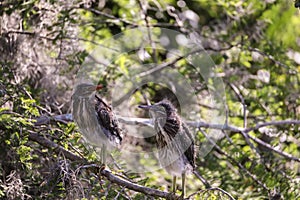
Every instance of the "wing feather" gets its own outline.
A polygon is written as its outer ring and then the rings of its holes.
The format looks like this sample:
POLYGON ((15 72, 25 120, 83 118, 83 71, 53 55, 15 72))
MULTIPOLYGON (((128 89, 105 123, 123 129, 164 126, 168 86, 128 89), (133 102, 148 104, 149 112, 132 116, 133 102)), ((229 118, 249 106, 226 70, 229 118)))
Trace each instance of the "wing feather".
POLYGON ((95 106, 96 115, 99 123, 102 128, 105 135, 111 140, 117 142, 115 143, 120 143, 122 139, 120 135, 120 130, 118 126, 117 120, 113 112, 112 111, 111 107, 106 104, 103 100, 96 95, 95 95, 97 102, 95 106))

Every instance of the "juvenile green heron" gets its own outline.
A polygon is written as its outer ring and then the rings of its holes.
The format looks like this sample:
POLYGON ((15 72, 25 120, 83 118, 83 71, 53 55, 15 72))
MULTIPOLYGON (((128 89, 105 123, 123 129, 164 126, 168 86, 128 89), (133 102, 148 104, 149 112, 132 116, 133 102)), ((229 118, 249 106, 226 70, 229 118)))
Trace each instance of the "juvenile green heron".
POLYGON ((120 135, 120 130, 118 126, 118 123, 114 114, 111 107, 106 104, 101 98, 96 95, 96 91, 101 89, 104 87, 101 85, 94 85, 86 83, 83 83, 76 86, 74 92, 72 96, 72 113, 74 121, 76 122, 82 133, 89 143, 93 145, 101 148, 101 160, 105 165, 105 156, 107 148, 111 149, 112 147, 117 146, 121 144, 122 139, 120 135))
POLYGON ((187 171, 192 172, 195 167, 194 156, 194 143, 193 138, 184 122, 183 123, 181 119, 177 113, 177 111, 170 101, 166 100, 163 100, 153 105, 140 105, 139 108, 149 110, 154 119, 154 125, 156 132, 156 143, 158 150, 158 158, 160 165, 166 169, 173 177, 172 186, 173 192, 176 192, 176 176, 182 176, 182 198, 185 194, 185 175, 187 171))

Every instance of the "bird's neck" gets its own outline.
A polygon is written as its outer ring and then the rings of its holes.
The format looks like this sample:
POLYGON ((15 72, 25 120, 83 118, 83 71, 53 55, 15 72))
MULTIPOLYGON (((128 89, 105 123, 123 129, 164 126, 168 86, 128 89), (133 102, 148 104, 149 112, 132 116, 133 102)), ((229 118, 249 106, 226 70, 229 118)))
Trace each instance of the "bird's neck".
POLYGON ((167 116, 161 117, 163 116, 157 117, 155 119, 155 125, 158 126, 162 127, 170 125, 173 126, 180 127, 181 125, 181 121, 177 115, 176 114, 174 115, 167 116))

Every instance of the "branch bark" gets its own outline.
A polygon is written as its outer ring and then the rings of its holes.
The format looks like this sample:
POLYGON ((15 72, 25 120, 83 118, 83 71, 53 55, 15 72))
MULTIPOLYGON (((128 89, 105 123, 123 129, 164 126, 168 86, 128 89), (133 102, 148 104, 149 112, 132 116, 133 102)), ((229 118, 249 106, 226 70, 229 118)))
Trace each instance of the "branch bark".
POLYGON ((118 177, 114 175, 110 172, 109 171, 104 169, 104 170, 101 171, 101 174, 107 178, 110 182, 115 183, 119 185, 135 191, 140 192, 144 194, 156 197, 160 197, 170 199, 176 199, 178 198, 175 194, 171 193, 169 193, 159 190, 139 185, 135 183, 130 182, 124 179, 118 177))
POLYGON ((55 153, 60 154, 62 153, 67 158, 73 161, 82 161, 86 162, 87 161, 83 158, 65 149, 59 145, 44 137, 35 132, 32 132, 32 130, 29 136, 29 140, 36 142, 45 147, 51 149, 53 149, 55 153))
MULTIPOLYGON (((270 126, 280 126, 285 125, 300 124, 300 120, 283 120, 279 121, 273 121, 256 124, 256 126, 247 128, 242 128, 231 125, 225 124, 212 124, 202 121, 188 121, 186 122, 189 126, 197 128, 208 128, 220 130, 226 131, 225 130, 242 134, 246 136, 253 141, 286 158, 290 160, 294 160, 295 161, 300 162, 300 158, 295 157, 292 155, 282 151, 274 148, 269 144, 259 139, 249 135, 249 132, 257 130, 263 127, 270 126)), ((67 123, 73 121, 72 114, 65 114, 63 115, 59 115, 51 117, 47 117, 43 116, 36 119, 37 120, 35 124, 37 126, 43 125, 45 124, 49 124, 53 122, 60 122, 67 123)), ((153 122, 151 119, 143 118, 137 118, 117 116, 118 120, 122 123, 130 125, 145 125, 153 127, 153 122)))
MULTIPOLYGON (((101 175, 105 177, 111 182, 129 189, 138 192, 155 197, 160 197, 170 199, 175 199, 179 198, 175 194, 166 192, 159 190, 143 186, 137 184, 124 179, 112 173, 108 170, 104 169, 100 171, 101 175)), ((86 163, 84 164, 89 164, 94 165, 90 163, 84 158, 79 156, 65 149, 61 146, 42 136, 35 132, 31 131, 29 138, 32 141, 36 142, 41 145, 47 148, 52 149, 53 149, 55 153, 59 154, 63 154, 66 158, 72 161, 86 163)))

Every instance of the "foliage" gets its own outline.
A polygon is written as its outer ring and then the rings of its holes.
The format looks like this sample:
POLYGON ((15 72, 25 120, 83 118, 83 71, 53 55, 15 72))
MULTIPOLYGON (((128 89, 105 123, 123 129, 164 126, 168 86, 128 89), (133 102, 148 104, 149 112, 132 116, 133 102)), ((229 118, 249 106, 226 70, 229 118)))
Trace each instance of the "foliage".
MULTIPOLYGON (((0 3, 1 28, 0 43, 0 131, 1 160, 0 165, 0 198, 13 199, 112 199, 142 199, 145 195, 111 183, 92 169, 81 169, 82 164, 68 159, 61 153, 57 153, 54 148, 48 148, 31 139, 35 133, 92 162, 99 163, 98 151, 86 144, 74 123, 57 122, 39 126, 34 125, 36 119, 42 116, 52 116, 70 112, 70 102, 76 74, 84 61, 96 46, 101 45, 108 39, 117 34, 135 27, 149 27, 166 28, 185 33, 197 32, 204 48, 216 64, 216 73, 224 81, 229 125, 244 128, 254 127, 261 123, 284 120, 300 120, 300 101, 299 97, 300 85, 300 22, 299 10, 294 7, 294 2, 290 0, 262 1, 254 0, 223 0, 211 1, 205 0, 183 1, 121 0, 117 1, 91 0, 62 1, 58 0, 45 1, 41 0, 5 0, 0 3)), ((296 199, 300 197, 299 182, 299 162, 279 155, 274 151, 252 140, 248 141, 242 134, 231 130, 224 130, 227 136, 218 142, 216 147, 204 158, 197 158, 197 170, 215 187, 220 187, 238 199, 296 199)), ((277 126, 267 126, 249 131, 248 135, 298 158, 300 157, 300 123, 277 126)), ((173 65, 184 76, 198 84, 194 86, 196 94, 201 100, 198 106, 203 121, 209 120, 206 116, 216 110, 215 105, 209 103, 204 97, 208 96, 208 89, 204 82, 183 59, 173 65)), ((138 60, 131 59, 138 51, 130 55, 124 54, 111 63, 98 80, 109 87, 114 87, 114 81, 130 71, 135 71, 138 60)), ((170 176, 163 170, 152 173, 140 174, 133 174, 123 171, 122 163, 119 170, 116 166, 109 166, 116 172, 141 185, 165 190, 171 181, 170 176)), ((134 109, 134 105, 144 103, 145 97, 155 102, 165 96, 173 98, 172 94, 160 86, 150 83, 131 94, 134 100, 129 105, 133 115, 144 115, 134 109)), ((204 190, 204 185, 193 177, 189 177, 187 181, 188 193, 200 191, 194 198, 218 199, 227 196, 214 191, 204 190)), ((143 64, 166 62, 167 53, 161 50, 155 51, 145 47, 148 58, 143 64)), ((198 131, 196 137, 197 144, 206 139, 203 133, 198 131)), ((130 49, 135 41, 125 41, 122 47, 130 49)), ((141 163, 156 163, 142 158, 141 163)), ((137 142, 133 140, 128 143, 134 146, 137 142)))

